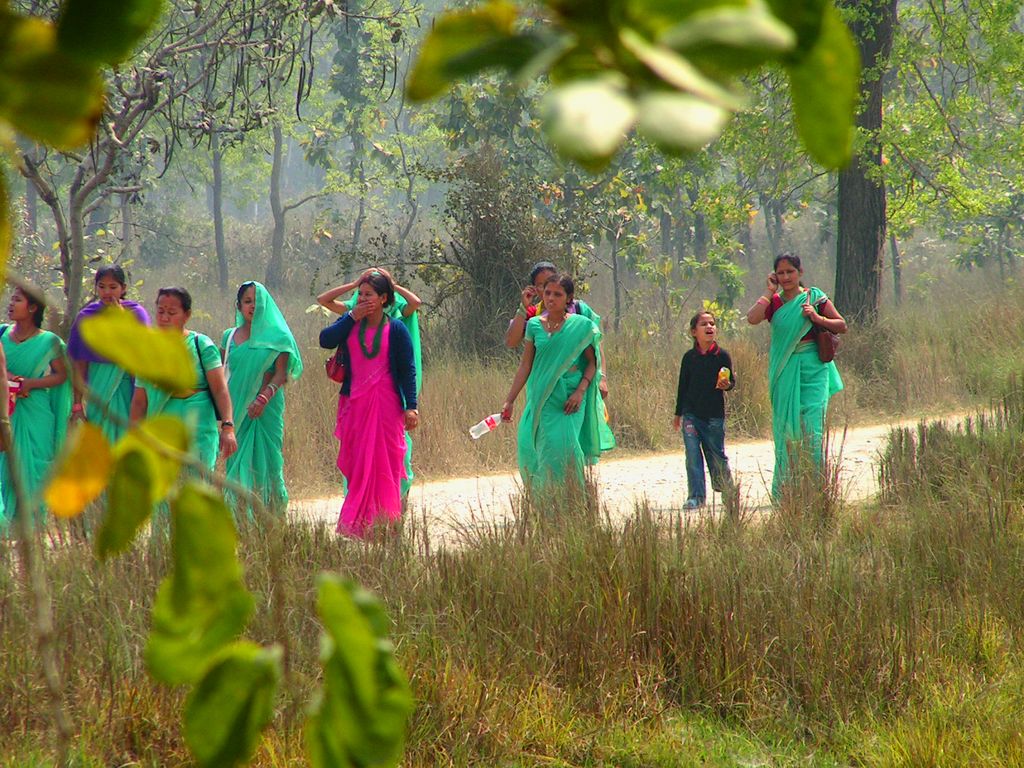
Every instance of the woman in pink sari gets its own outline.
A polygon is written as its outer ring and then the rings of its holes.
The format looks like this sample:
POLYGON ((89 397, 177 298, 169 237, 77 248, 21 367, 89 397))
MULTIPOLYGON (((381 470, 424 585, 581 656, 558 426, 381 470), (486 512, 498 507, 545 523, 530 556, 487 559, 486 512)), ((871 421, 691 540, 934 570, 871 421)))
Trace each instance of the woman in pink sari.
POLYGON ((336 531, 355 537, 366 537, 377 522, 392 523, 402 515, 401 482, 405 475, 406 431, 414 429, 418 423, 415 364, 411 336, 402 321, 386 317, 386 310, 395 301, 394 285, 386 275, 374 272, 359 278, 357 306, 320 333, 320 346, 328 349, 339 348, 346 375, 341 391, 335 435, 340 441, 338 466, 348 484, 336 531))

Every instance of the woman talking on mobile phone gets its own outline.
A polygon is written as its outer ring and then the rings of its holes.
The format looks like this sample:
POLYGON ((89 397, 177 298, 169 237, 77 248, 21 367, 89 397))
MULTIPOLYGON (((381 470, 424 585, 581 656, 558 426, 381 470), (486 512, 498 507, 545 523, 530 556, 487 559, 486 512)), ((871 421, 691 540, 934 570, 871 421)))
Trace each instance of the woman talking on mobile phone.
POLYGON ((838 334, 847 332, 847 324, 824 292, 817 288, 805 288, 800 280, 803 274, 800 257, 785 252, 775 259, 773 270, 768 276, 764 293, 747 312, 747 321, 754 326, 766 320, 771 324, 768 381, 773 415, 773 434, 775 445, 775 465, 772 492, 776 499, 790 472, 790 451, 806 450, 819 468, 823 459, 824 424, 829 398, 844 387, 835 363, 820 361, 814 335, 816 327, 838 334))

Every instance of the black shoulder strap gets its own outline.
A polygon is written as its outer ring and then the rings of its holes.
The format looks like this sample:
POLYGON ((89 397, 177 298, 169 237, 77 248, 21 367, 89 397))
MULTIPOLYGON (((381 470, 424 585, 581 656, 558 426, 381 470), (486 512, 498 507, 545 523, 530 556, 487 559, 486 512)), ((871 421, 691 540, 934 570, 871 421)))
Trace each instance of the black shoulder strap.
POLYGON ((207 373, 205 365, 202 356, 198 340, 198 334, 194 334, 193 339, 198 359, 204 379, 205 379, 207 373))

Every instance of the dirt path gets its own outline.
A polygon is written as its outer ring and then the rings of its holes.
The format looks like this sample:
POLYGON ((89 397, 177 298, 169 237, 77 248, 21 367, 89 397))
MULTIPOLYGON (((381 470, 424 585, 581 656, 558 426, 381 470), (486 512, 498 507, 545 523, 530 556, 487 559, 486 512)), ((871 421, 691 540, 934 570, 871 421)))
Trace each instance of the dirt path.
MULTIPOLYGON (((510 498, 520 490, 518 472, 507 472, 431 482, 417 482, 410 493, 410 511, 429 525, 431 539, 446 538, 478 525, 500 523, 510 515, 510 498)), ((686 494, 684 452, 677 451, 622 458, 606 458, 596 468, 602 503, 614 518, 631 514, 636 499, 645 497, 653 510, 678 510, 685 504, 686 494)), ((869 498, 877 492, 876 461, 890 430, 897 422, 849 429, 842 445, 841 473, 848 501, 859 501, 869 498)), ((726 443, 731 466, 743 490, 745 506, 755 508, 767 505, 774 461, 774 449, 771 441, 743 441, 726 443)), ((343 496, 293 501, 290 512, 294 515, 335 525, 343 496)), ((833 438, 836 446, 842 438, 841 434, 833 438)), ((901 424, 917 424, 913 420, 901 424)))

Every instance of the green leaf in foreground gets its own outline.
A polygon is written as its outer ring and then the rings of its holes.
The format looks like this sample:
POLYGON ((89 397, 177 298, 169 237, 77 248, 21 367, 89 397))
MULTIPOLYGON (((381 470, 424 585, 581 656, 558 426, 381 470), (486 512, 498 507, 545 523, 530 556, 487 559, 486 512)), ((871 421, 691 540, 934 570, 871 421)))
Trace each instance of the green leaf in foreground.
POLYGON ((236 556, 237 533, 231 512, 215 492, 190 482, 182 488, 172 505, 172 530, 173 572, 160 585, 152 612, 152 624, 145 654, 147 666, 155 678, 170 684, 192 683, 201 676, 213 657, 226 645, 237 638, 246 625, 254 606, 253 598, 244 586, 241 566, 236 556))
POLYGON ((514 35, 513 25, 517 15, 516 7, 512 3, 496 0, 480 6, 453 11, 439 19, 422 44, 406 86, 408 96, 414 100, 424 100, 439 95, 455 78, 471 76, 488 67, 504 67, 517 70, 538 53, 538 49, 530 37, 514 35))
POLYGON ((265 649, 252 643, 242 641, 229 646, 213 662, 188 696, 184 714, 184 737, 197 763, 205 768, 228 768, 247 763, 254 754, 261 733, 273 716, 273 703, 281 675, 281 651, 279 647, 265 649))
POLYGON ((186 427, 180 419, 172 416, 159 415, 144 420, 130 430, 119 440, 114 449, 116 461, 109 487, 106 510, 96 540, 96 552, 101 561, 126 550, 151 514, 155 504, 165 499, 179 476, 181 464, 179 460, 161 453, 152 444, 155 440, 174 452, 186 453, 189 447, 189 435, 186 427))
POLYGON ((553 143, 564 153, 593 171, 604 167, 624 140, 636 120, 636 108, 625 92, 608 80, 587 80, 554 87, 545 95, 542 107, 546 128, 553 143))
POLYGON ((622 44, 656 75, 667 84, 680 91, 702 97, 706 100, 730 109, 741 109, 744 105, 742 99, 717 82, 705 75, 685 58, 665 47, 651 44, 634 30, 627 28, 621 31, 619 36, 622 44))
POLYGON ((41 19, 20 17, 6 10, 0 10, 0 116, 32 138, 60 149, 71 149, 82 145, 92 137, 103 110, 104 90, 103 80, 94 66, 66 55, 57 48, 55 28, 41 19))
POLYGON ((638 129, 648 138, 666 150, 675 153, 697 150, 705 146, 718 136, 731 115, 728 111, 693 96, 665 91, 645 95, 638 101, 639 113, 638 129))
POLYGON ((195 372, 193 359, 180 332, 151 328, 140 321, 131 313, 113 307, 81 322, 81 336, 91 349, 132 374, 168 391, 181 392, 190 390, 195 385, 195 372))
POLYGON ((796 35, 791 29, 773 16, 763 2, 754 1, 744 6, 720 6, 699 11, 682 23, 666 31, 657 41, 663 45, 683 53, 691 61, 704 71, 739 72, 753 68, 793 50, 796 44, 796 35))
POLYGON ((174 416, 164 415, 157 415, 143 420, 123 435, 114 448, 115 455, 120 456, 133 451, 142 451, 149 465, 152 504, 161 501, 167 496, 177 479, 181 468, 181 462, 176 458, 159 451, 152 443, 164 446, 172 453, 187 453, 191 444, 188 429, 182 420, 174 416))
POLYGON ((115 64, 127 57, 139 41, 160 16, 163 0, 64 0, 57 26, 57 38, 61 48, 68 53, 90 61, 115 64))
POLYGON ((850 33, 835 9, 829 5, 825 12, 821 32, 813 48, 798 62, 787 65, 791 88, 797 128, 804 144, 812 157, 826 167, 837 168, 845 166, 851 158, 853 134, 852 128, 858 99, 860 79, 860 60, 859 53, 850 33))
POLYGON ((307 754, 314 768, 335 768, 339 766, 393 766, 398 764, 404 748, 406 725, 413 703, 406 678, 394 657, 393 646, 387 638, 390 623, 379 601, 360 587, 333 574, 322 574, 318 580, 317 609, 324 626, 321 644, 322 688, 312 706, 306 729, 307 754))
POLYGON ((117 459, 109 485, 106 511, 100 524, 95 543, 97 558, 105 560, 126 550, 151 514, 153 506, 151 491, 152 478, 150 472, 150 465, 142 451, 134 450, 123 454, 117 459))

